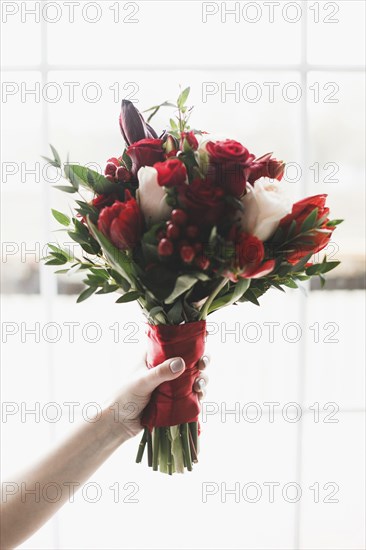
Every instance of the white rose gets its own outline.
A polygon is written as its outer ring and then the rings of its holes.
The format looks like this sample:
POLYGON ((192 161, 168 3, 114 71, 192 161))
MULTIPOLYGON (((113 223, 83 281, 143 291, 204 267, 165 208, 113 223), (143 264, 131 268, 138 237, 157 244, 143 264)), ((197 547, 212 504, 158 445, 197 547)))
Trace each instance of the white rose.
POLYGON ((284 192, 283 184, 269 180, 268 178, 262 178, 255 182, 254 186, 247 184, 247 192, 242 199, 244 210, 240 215, 240 219, 242 230, 259 238, 260 240, 265 241, 274 234, 282 218, 291 211, 291 204, 289 199, 284 192))
POLYGON ((151 167, 141 167, 138 172, 139 190, 138 188, 137 199, 147 225, 149 227, 154 224, 168 219, 172 210, 172 209, 166 202, 165 198, 166 196, 165 189, 158 184, 157 172, 155 168, 151 167))

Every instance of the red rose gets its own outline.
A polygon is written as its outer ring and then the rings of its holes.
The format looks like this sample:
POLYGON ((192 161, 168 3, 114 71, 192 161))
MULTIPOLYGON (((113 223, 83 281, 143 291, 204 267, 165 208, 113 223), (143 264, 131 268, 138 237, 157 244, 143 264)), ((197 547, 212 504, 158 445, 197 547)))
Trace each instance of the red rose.
POLYGON ((143 166, 153 166, 155 163, 163 160, 163 150, 162 146, 163 142, 161 139, 143 139, 135 143, 134 143, 128 147, 127 152, 132 161, 132 172, 135 177, 139 169, 143 166))
POLYGON ((215 185, 209 180, 194 179, 189 185, 183 185, 178 188, 178 197, 181 204, 186 208, 191 222, 197 225, 215 225, 224 215, 227 205, 223 199, 224 195, 223 189, 215 185))
POLYGON ((209 142, 205 145, 208 153, 210 157, 210 161, 216 163, 220 163, 224 161, 234 162, 240 164, 245 165, 250 164, 255 157, 251 154, 249 152, 243 145, 236 141, 227 139, 223 141, 209 142))
POLYGON ((216 182, 220 185, 230 194, 239 197, 244 193, 246 184, 246 177, 247 171, 255 157, 239 142, 232 140, 224 140, 226 141, 208 142, 206 148, 209 155, 209 160, 210 164, 208 172, 214 177, 216 182))
MULTIPOLYGON (((104 208, 99 215, 98 224, 98 229, 113 243, 115 247, 121 250, 125 250, 133 248, 139 241, 141 237, 143 224, 141 213, 135 198, 128 198, 127 202, 122 202, 116 201, 112 206, 104 208)), ((127 191, 126 196, 132 197, 127 191)))
POLYGON ((292 264, 296 264, 303 257, 311 252, 315 253, 323 249, 328 243, 331 237, 334 227, 327 227, 329 208, 325 207, 326 194, 322 194, 303 199, 293 205, 291 213, 285 216, 280 222, 280 227, 287 233, 293 221, 297 222, 291 241, 292 250, 287 253, 286 260, 292 264), (314 225, 318 223, 317 227, 301 235, 301 227, 304 221, 316 207, 318 210, 314 225), (320 225, 319 220, 322 220, 320 225))
POLYGON ((281 180, 283 176, 285 167, 285 163, 283 161, 279 161, 271 157, 271 152, 259 158, 255 159, 248 169, 248 174, 247 179, 250 184, 252 184, 257 180, 262 177, 267 177, 273 179, 281 180))
POLYGON ((186 149, 191 149, 195 151, 198 149, 198 141, 193 131, 189 131, 191 132, 185 132, 181 133, 180 147, 182 151, 186 151, 186 149))
POLYGON ((164 162, 159 162, 154 164, 154 168, 157 170, 158 176, 158 182, 160 186, 171 187, 177 186, 185 183, 187 175, 186 166, 178 159, 169 159, 164 162))
POLYGON ((263 242, 255 236, 240 231, 235 226, 231 232, 231 239, 234 243, 235 251, 232 267, 226 271, 225 275, 234 282, 236 282, 238 277, 247 278, 258 278, 268 274, 275 268, 275 260, 269 260, 263 263, 265 252, 263 242))

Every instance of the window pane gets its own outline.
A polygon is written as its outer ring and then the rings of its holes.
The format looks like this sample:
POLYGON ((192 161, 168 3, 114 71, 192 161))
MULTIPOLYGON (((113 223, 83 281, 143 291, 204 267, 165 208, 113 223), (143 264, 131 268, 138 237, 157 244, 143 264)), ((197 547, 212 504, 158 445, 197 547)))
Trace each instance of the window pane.
POLYGON ((41 12, 40 10, 41 2, 4 2, 1 6, 2 17, 1 34, 1 61, 4 66, 38 64, 41 60, 41 12), (25 11, 33 4, 35 8, 35 15, 25 11))
POLYGON ((365 50, 364 37, 365 7, 365 2, 356 0, 333 2, 313 2, 308 4, 308 62, 315 64, 343 64, 351 66, 364 63, 364 54, 365 50))
POLYGON ((329 247, 328 253, 334 255, 334 259, 340 259, 344 261, 337 271, 351 273, 363 270, 364 252, 364 125, 364 80, 362 75, 357 73, 328 73, 312 72, 309 76, 309 142, 310 149, 308 179, 308 189, 310 194, 328 193, 332 217, 345 219, 345 223, 340 226, 334 235, 334 244, 329 247))
POLYGON ((138 2, 100 2, 98 10, 81 3, 75 10, 75 21, 70 25, 65 6, 60 21, 49 27, 49 59, 51 63, 94 64, 156 65, 169 64, 174 66, 187 65, 191 66, 224 64, 291 63, 299 62, 301 17, 295 8, 284 11, 277 7, 272 19, 269 7, 259 2, 208 2, 204 3, 192 1, 142 1, 138 2), (176 41, 174 34, 182 31, 182 38, 176 41), (75 48, 76 43, 84 46, 75 48), (100 46, 108 44, 108 48, 100 46))

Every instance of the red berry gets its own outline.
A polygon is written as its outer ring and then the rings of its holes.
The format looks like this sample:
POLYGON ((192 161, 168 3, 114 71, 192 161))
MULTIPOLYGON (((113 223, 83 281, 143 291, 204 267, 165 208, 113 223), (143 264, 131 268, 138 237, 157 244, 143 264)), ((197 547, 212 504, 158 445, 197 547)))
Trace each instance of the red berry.
POLYGON ((161 229, 157 231, 156 236, 159 241, 163 239, 166 235, 166 232, 163 230, 161 229))
POLYGON ((194 250, 191 246, 187 245, 185 245, 180 249, 180 253, 182 260, 186 263, 191 263, 194 258, 195 254, 194 250))
POLYGON ((190 225, 186 227, 186 234, 188 238, 194 239, 198 236, 199 230, 197 226, 193 225, 190 225))
POLYGON ((195 259, 195 262, 198 267, 203 270, 205 270, 209 267, 210 263, 209 259, 204 256, 200 256, 200 257, 195 259))
POLYGON ((171 214, 171 221, 178 225, 185 225, 185 224, 187 221, 187 214, 181 209, 174 209, 171 214))
POLYGON ((173 244, 169 239, 163 238, 159 243, 158 247, 158 251, 159 255, 164 256, 168 256, 172 255, 174 249, 173 244))
POLYGON ((178 226, 172 223, 169 223, 167 226, 166 234, 170 239, 175 240, 179 238, 180 234, 180 230, 178 226))
POLYGON ((115 182, 115 177, 109 174, 108 174, 104 177, 107 179, 112 182, 115 182))

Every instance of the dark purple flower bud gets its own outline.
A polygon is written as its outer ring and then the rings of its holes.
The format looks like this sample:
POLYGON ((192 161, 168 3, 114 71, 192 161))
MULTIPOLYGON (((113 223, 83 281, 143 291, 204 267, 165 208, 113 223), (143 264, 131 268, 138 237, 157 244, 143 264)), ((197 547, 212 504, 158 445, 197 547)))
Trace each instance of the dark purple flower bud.
POLYGON ((129 100, 122 100, 121 111, 119 119, 121 131, 127 146, 143 139, 156 139, 158 136, 152 127, 146 122, 141 114, 129 100))

